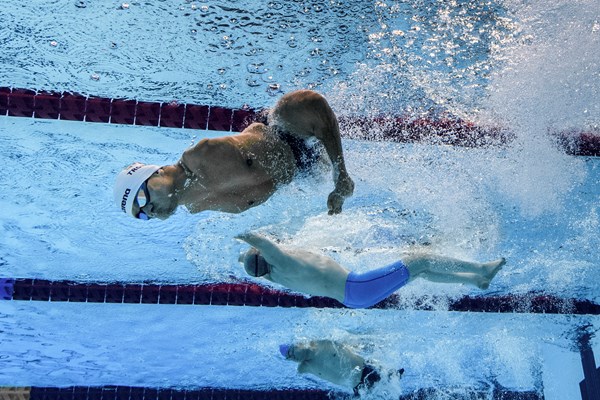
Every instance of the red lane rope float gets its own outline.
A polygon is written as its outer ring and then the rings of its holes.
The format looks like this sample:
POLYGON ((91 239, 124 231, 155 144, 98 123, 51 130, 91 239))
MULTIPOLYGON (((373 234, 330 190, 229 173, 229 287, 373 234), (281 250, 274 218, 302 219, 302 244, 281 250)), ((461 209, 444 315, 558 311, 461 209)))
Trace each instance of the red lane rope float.
MULTIPOLYGON (((311 297, 278 290, 251 283, 223 283, 188 285, 145 283, 85 283, 70 281, 54 281, 38 279, 12 279, 2 278, 0 282, 0 299, 30 301, 79 302, 141 304, 181 304, 212 305, 317 308, 346 308, 343 304, 331 298, 315 296, 311 297)), ((475 312, 571 314, 600 315, 600 305, 588 300, 562 298, 541 292, 487 296, 464 296, 458 299, 453 299, 442 297, 427 297, 411 303, 403 302, 399 296, 393 295, 372 307, 378 309, 408 309, 430 311, 439 310, 435 304, 446 304, 448 311, 475 312)))
MULTIPOLYGON (((183 128, 235 132, 241 131, 259 115, 261 111, 247 107, 239 109, 171 102, 146 102, 134 100, 105 98, 69 93, 47 92, 5 87, 0 87, 0 116, 8 116, 148 126, 183 128)), ((503 144, 512 139, 512 133, 498 128, 477 126, 470 122, 457 119, 415 119, 398 117, 374 118, 347 117, 341 116, 339 124, 353 128, 344 136, 355 139, 378 140, 401 142, 416 142, 426 140, 435 143, 473 147, 503 144)), ((566 152, 573 155, 592 156, 600 156, 600 131, 568 131, 551 133, 566 152)))
MULTIPOLYGON (((295 389, 289 388, 283 389, 259 390, 203 388, 187 390, 181 389, 117 386, 94 387, 80 386, 70 387, 0 387, 0 400, 147 400, 328 400, 335 398, 347 400, 356 398, 348 394, 312 389, 295 389)), ((468 391, 473 398, 486 398, 491 394, 494 399, 511 400, 543 400, 545 396, 538 391, 512 391, 505 388, 495 387, 492 392, 480 390, 468 391)), ((398 400, 425 400, 436 394, 443 393, 444 389, 420 389, 408 394, 400 396, 398 400)), ((457 393, 462 389, 456 388, 457 393)))
POLYGON ((104 98, 70 93, 40 92, 24 89, 0 87, 0 115, 19 117, 31 117, 35 118, 120 124, 198 129, 206 129, 218 131, 238 131, 243 129, 255 115, 255 111, 248 108, 244 109, 233 109, 203 105, 185 104, 180 104, 176 102, 146 102, 134 100, 104 98))
POLYGON ((72 387, 22 387, 0 388, 0 400, 128 400, 255 400, 287 399, 294 400, 329 400, 328 392, 320 390, 300 389, 291 389, 255 390, 204 388, 190 390, 178 389, 122 386, 109 386, 101 387, 76 386, 72 387))
POLYGON ((121 99, 114 99, 82 95, 73 93, 39 92, 27 89, 20 89, 0 87, 0 115, 47 119, 57 119, 69 121, 78 121, 133 125, 169 127, 174 128, 207 129, 218 131, 238 131, 243 129, 255 115, 255 111, 248 108, 244 109, 234 109, 191 104, 180 104, 176 102, 163 103, 121 99))

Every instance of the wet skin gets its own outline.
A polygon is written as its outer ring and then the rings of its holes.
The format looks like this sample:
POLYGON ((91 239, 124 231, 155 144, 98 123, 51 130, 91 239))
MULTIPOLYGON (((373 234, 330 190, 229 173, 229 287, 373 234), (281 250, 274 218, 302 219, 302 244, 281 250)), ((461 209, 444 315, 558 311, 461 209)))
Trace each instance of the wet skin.
MULTIPOLYGON (((316 138, 322 143, 333 167, 334 190, 329 194, 327 202, 329 214, 340 213, 345 199, 353 194, 354 184, 345 167, 337 118, 324 98, 315 92, 304 90, 285 94, 277 104, 270 115, 269 126, 255 122, 238 134, 218 138, 202 140, 184 152, 181 158, 176 164, 162 167, 146 181, 151 201, 141 209, 151 218, 167 219, 182 204, 192 213, 211 210, 233 213, 239 213, 263 203, 282 185, 290 182, 297 171, 296 161, 289 145, 278 136, 278 130, 283 130, 303 139, 316 138)), ((140 211, 134 205, 134 212, 140 211)))

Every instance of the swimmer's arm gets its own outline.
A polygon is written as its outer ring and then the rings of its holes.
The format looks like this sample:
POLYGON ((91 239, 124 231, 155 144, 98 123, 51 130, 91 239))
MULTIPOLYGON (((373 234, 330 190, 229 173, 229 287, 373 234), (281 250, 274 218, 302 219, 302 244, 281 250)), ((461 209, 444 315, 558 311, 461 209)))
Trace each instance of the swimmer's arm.
POLYGON ((301 90, 286 94, 280 100, 273 111, 273 118, 283 124, 283 127, 300 137, 315 137, 322 142, 326 152, 333 165, 333 176, 335 187, 328 197, 328 203, 329 214, 335 214, 340 213, 345 199, 353 194, 354 184, 346 169, 338 121, 336 116, 325 98, 316 92, 308 90, 301 90))
POLYGON ((280 265, 284 262, 286 255, 284 251, 279 248, 276 244, 263 236, 252 232, 248 232, 236 236, 236 239, 242 240, 259 250, 261 254, 269 264, 280 265))

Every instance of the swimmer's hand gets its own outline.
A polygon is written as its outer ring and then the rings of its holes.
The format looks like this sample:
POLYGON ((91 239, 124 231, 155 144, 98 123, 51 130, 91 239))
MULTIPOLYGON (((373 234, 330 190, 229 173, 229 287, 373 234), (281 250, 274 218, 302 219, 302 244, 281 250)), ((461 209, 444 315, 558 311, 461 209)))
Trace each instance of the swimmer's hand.
POLYGON ((285 256, 285 254, 279 246, 264 236, 256 233, 250 232, 246 232, 235 236, 236 239, 241 240, 247 243, 258 250, 265 259, 269 264, 280 264, 285 256))
POLYGON ((256 236, 256 234, 248 231, 246 232, 245 232, 235 235, 234 238, 238 240, 247 242, 251 237, 256 236))
POLYGON ((336 183, 334 191, 330 193, 327 202, 329 215, 337 214, 341 213, 343 204, 346 198, 352 196, 354 189, 354 183, 348 174, 340 175, 340 176, 336 183))

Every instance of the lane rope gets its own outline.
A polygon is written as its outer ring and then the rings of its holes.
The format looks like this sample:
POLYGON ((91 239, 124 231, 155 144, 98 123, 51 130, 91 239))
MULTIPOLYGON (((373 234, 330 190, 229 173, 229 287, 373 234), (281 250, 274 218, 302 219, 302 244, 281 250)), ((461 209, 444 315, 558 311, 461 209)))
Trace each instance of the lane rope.
MULTIPOLYGON (((259 117, 264 110, 256 109, 246 106, 236 109, 224 107, 170 102, 148 102, 129 99, 115 99, 91 96, 65 92, 49 92, 7 87, 0 87, 0 116, 20 117, 146 126, 182 128, 231 132, 239 132, 259 117)), ((355 139, 398 142, 402 143, 427 141, 433 143, 472 147, 499 145, 509 142, 514 136, 509 131, 496 127, 477 126, 471 122, 458 119, 441 118, 437 119, 423 118, 407 118, 399 116, 369 118, 339 115, 340 125, 349 129, 342 129, 344 137, 355 139)), ((600 130, 596 127, 588 130, 573 130, 549 133, 568 154, 584 156, 600 156, 600 130)))
MULTIPOLYGON (((346 308, 343 304, 331 298, 315 296, 311 297, 286 291, 279 290, 249 282, 229 283, 185 284, 131 283, 86 283, 64 280, 22 279, 0 278, 0 300, 59 302, 115 303, 124 304, 180 304, 279 307, 318 308, 346 308)), ((456 299, 439 296, 431 296, 418 299, 403 299, 395 294, 370 308, 376 309, 405 309, 429 311, 443 311, 554 314, 600 315, 600 305, 587 299, 562 298, 543 292, 527 292, 529 293, 482 296, 464 296, 456 299), (440 304, 444 304, 445 310, 440 309, 440 304)))
MULTIPOLYGON (((349 394, 315 389, 296 389, 292 388, 263 390, 220 388, 202 388, 187 390, 181 389, 121 386, 73 386, 69 387, 0 387, 0 400, 155 400, 297 400, 329 400, 333 399, 348 400, 357 398, 349 394)), ((543 400, 545 396, 538 391, 513 391, 498 386, 488 391, 465 388, 440 389, 430 388, 418 389, 409 394, 402 395, 398 400, 420 400, 430 398, 447 390, 458 394, 467 390, 471 398, 488 398, 491 394, 493 399, 512 400, 543 400)))

